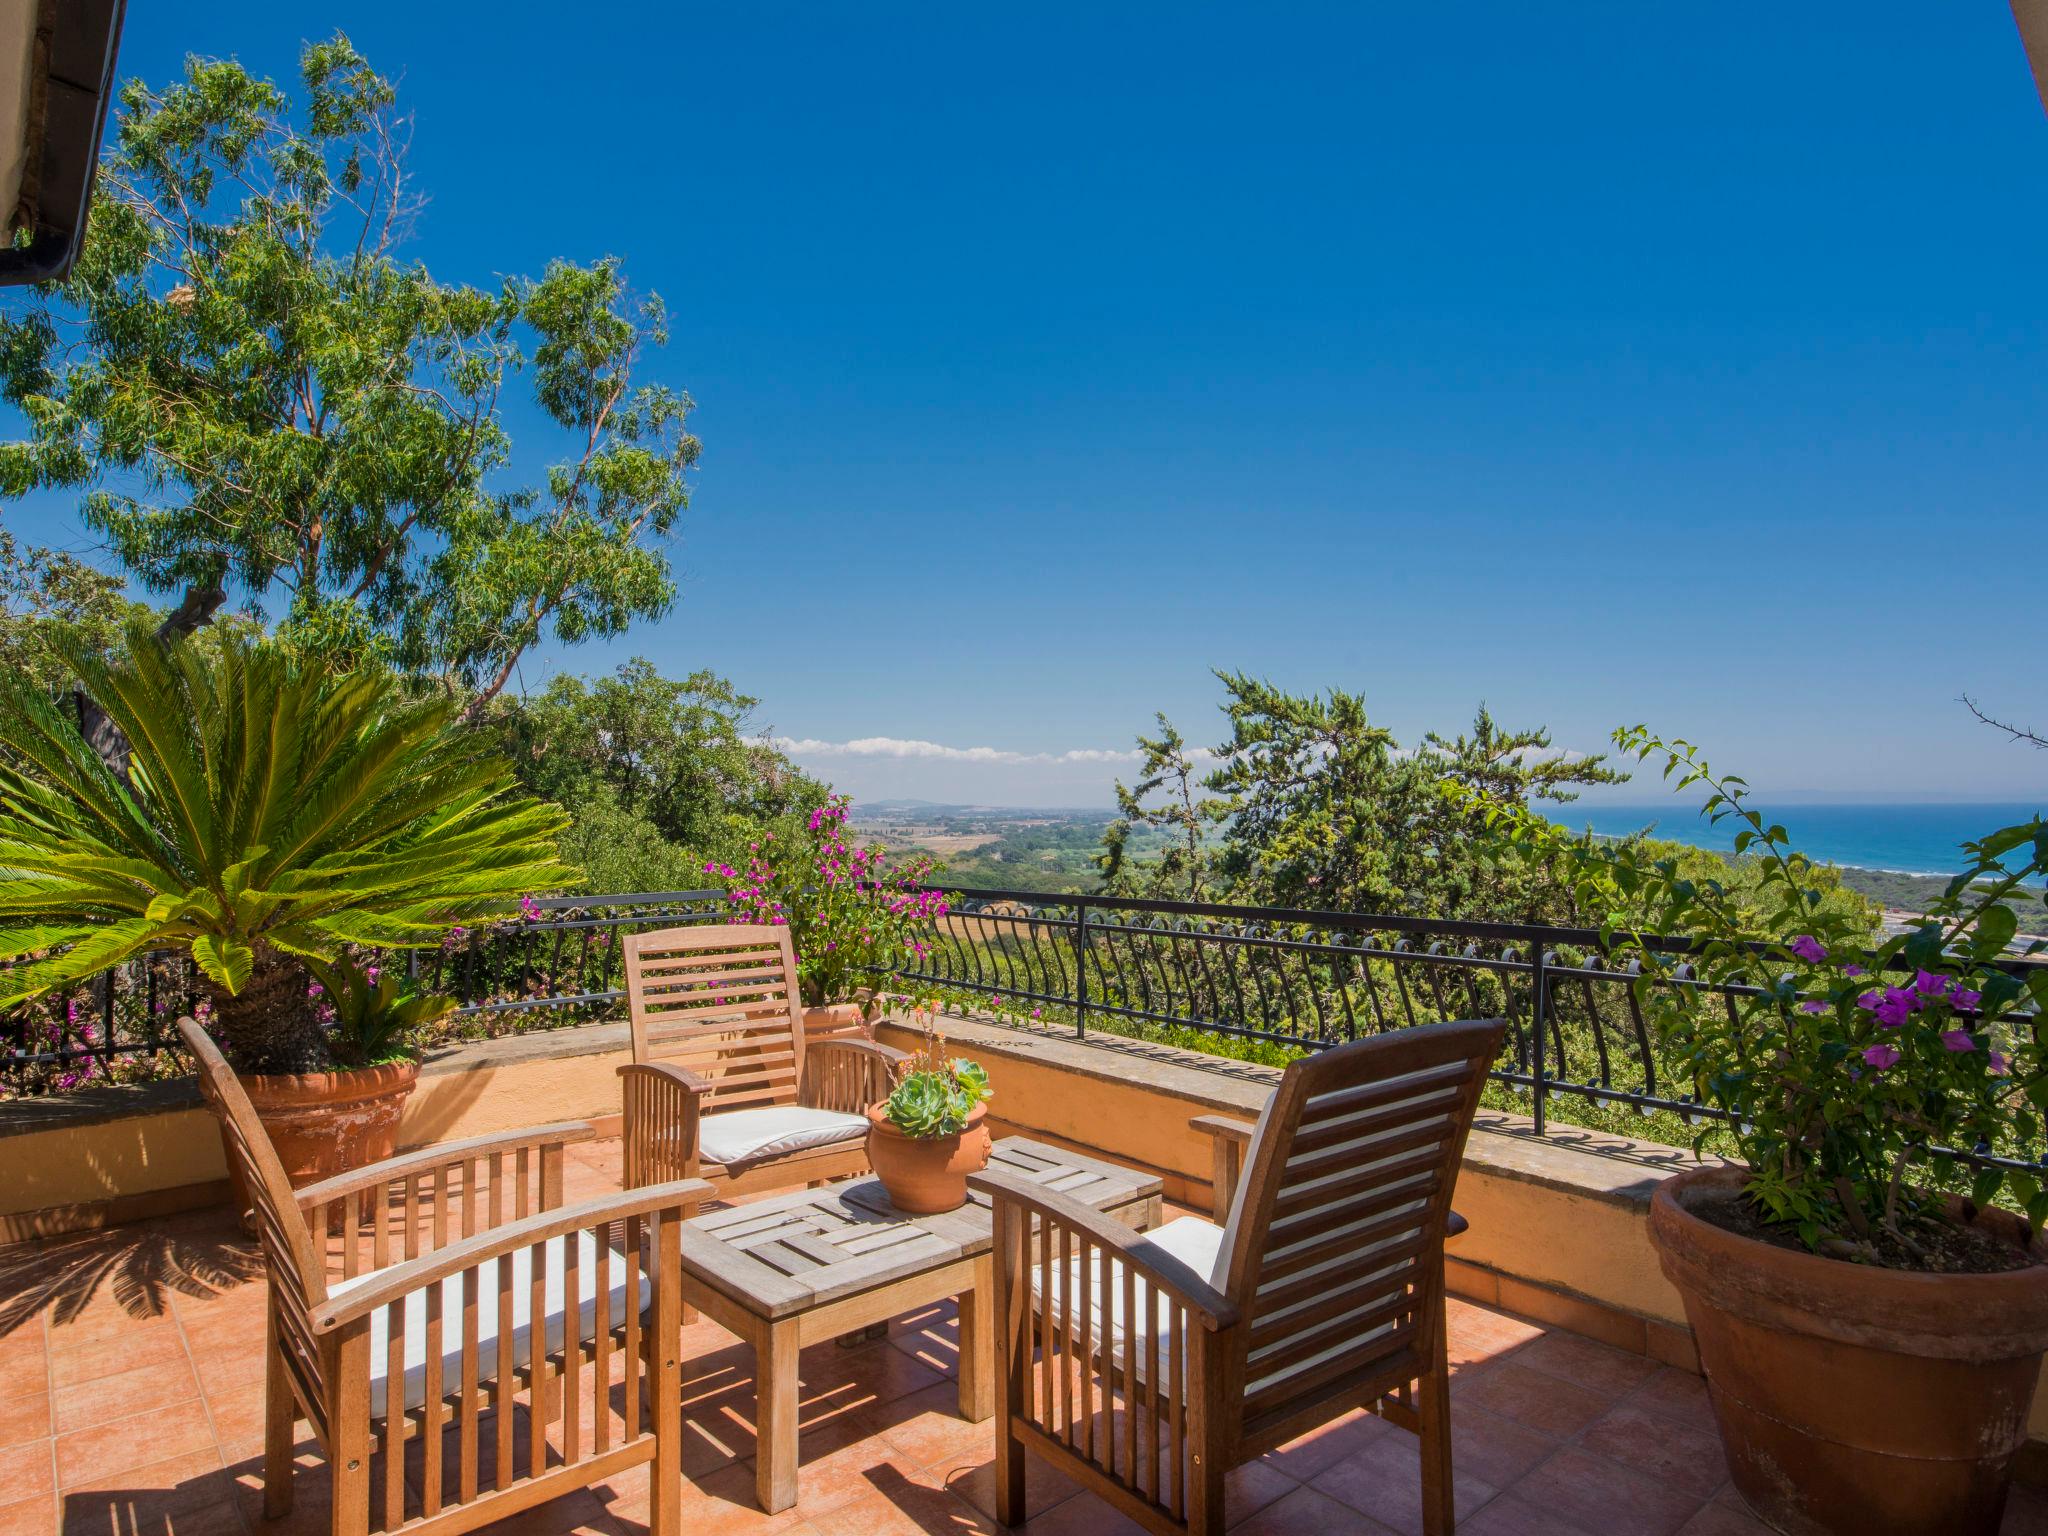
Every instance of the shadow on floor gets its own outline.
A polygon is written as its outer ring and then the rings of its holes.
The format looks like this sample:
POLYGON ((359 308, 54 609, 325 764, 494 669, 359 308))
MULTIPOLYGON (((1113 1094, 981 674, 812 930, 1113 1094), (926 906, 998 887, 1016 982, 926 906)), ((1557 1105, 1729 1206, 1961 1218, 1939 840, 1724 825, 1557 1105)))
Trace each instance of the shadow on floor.
POLYGON ((153 1318, 164 1315, 171 1292, 203 1301, 263 1277, 261 1253, 225 1217, 211 1214, 203 1219, 171 1220, 0 1248, 0 1338, 47 1310, 53 1327, 70 1322, 103 1290, 132 1318, 153 1318))

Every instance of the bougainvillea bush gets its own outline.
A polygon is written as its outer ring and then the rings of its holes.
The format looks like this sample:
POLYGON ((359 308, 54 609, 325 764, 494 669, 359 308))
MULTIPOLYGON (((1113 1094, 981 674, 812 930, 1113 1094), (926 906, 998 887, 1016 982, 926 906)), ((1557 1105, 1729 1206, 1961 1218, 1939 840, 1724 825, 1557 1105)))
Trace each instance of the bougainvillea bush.
POLYGON ((727 902, 735 921, 789 927, 796 954, 803 1002, 810 1006, 852 999, 860 988, 879 988, 929 954, 935 925, 948 911, 943 893, 928 886, 936 862, 924 856, 896 861, 881 844, 857 845, 849 841, 846 824, 850 797, 840 795, 810 813, 800 842, 778 846, 772 834, 751 845, 745 869, 716 861, 706 863, 704 871, 727 882, 727 902))
POLYGON ((1703 1100, 1722 1109, 1750 1174, 1745 1190, 1766 1221, 1788 1225, 1814 1250, 1908 1267, 1930 1264, 1947 1194, 1984 1204, 2003 1195, 2039 1227, 2048 1222, 2048 1194, 2032 1172, 1984 1168, 1930 1149, 2040 1151, 2048 1091, 2040 1018, 2048 999, 2048 972, 2012 949, 2017 919, 2007 900, 2026 896, 2048 870, 2048 824, 2038 817, 1964 845, 1967 866, 1920 925, 1879 941, 1821 898, 1811 861, 1791 848, 1785 830, 1752 808, 1744 780, 1714 773, 1690 742, 1663 740, 1640 727, 1615 732, 1617 746, 1661 767, 1678 789, 1703 788, 1708 820, 1737 823, 1734 850, 1760 860, 1772 899, 1759 925, 1717 880, 1685 878, 1673 861, 1650 858, 1633 846, 1573 835, 1536 814, 1469 794, 1503 854, 1545 862, 1571 879, 1586 910, 1612 914, 1601 927, 1614 961, 1641 963, 1638 995, 1703 1100), (1650 932, 1690 940, 1679 950, 1646 937, 1650 932))

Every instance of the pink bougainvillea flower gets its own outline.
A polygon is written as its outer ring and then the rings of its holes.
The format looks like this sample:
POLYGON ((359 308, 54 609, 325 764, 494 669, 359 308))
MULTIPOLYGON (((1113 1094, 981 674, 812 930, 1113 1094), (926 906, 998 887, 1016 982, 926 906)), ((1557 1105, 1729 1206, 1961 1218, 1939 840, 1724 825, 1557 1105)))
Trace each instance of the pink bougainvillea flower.
POLYGON ((1859 977, 1867 974, 1865 968, 1860 965, 1851 963, 1844 966, 1843 969, 1845 974, 1852 977, 1859 977))
POLYGON ((1950 978, 1931 973, 1923 969, 1917 973, 1912 986, 1913 992, 1923 997, 1940 997, 1947 993, 1954 984, 1950 978))
POLYGON ((1960 987, 1956 987, 1950 994, 1949 1001, 1956 1010, 1963 1012, 1975 1012, 1981 1003, 1981 992, 1960 987))
POLYGON ((1945 1048, 1951 1052, 1964 1053, 1974 1051, 1976 1043, 1970 1032, 1963 1029, 1952 1029, 1943 1033, 1941 1039, 1945 1048))
POLYGON ((1859 1007, 1868 1010, 1875 1010, 1883 1001, 1883 994, 1875 989, 1860 994, 1856 1000, 1859 1007))
POLYGON ((1827 1006, 1825 1002, 1818 1000, 1806 1000, 1799 1003, 1799 1011, 1809 1014, 1820 1014, 1826 1012, 1827 1006))
POLYGON ((1816 939, 1810 935, 1799 935, 1791 943, 1789 947, 1792 953, 1798 958, 1809 963, 1819 963, 1827 958, 1828 950, 1816 939))
POLYGON ((1862 1056, 1865 1063, 1875 1069, 1884 1070, 1896 1064, 1902 1055, 1898 1049, 1888 1044, 1871 1045, 1863 1051, 1862 1056))

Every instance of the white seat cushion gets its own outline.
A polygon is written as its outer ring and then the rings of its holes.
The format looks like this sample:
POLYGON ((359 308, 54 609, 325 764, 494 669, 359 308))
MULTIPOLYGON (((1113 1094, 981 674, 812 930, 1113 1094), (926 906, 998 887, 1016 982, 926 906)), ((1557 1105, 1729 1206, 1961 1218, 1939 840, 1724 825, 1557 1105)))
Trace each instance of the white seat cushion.
MULTIPOLYGON (((1101 1248, 1091 1248, 1088 1274, 1081 1276, 1079 1254, 1070 1258, 1064 1271, 1053 1271, 1053 1312, 1063 1316, 1062 1292, 1067 1284, 1078 1284, 1091 1318, 1091 1337, 1100 1341, 1105 1335, 1100 1304, 1102 1267, 1106 1257, 1109 1266, 1110 1312, 1106 1336, 1121 1342, 1125 1331, 1123 1264, 1101 1248)), ((1221 1255, 1224 1229, 1201 1217, 1184 1216, 1142 1235, 1144 1241, 1174 1257, 1220 1289, 1220 1280, 1215 1274, 1221 1255)), ((1147 1342, 1166 1331, 1168 1299, 1155 1292, 1153 1307, 1141 1309, 1137 1322, 1140 1340, 1147 1342)), ((1140 1349, 1135 1355, 1140 1378, 1151 1377, 1154 1349, 1140 1349)), ((1164 1356, 1171 1340, 1161 1337, 1155 1347, 1163 1374, 1171 1373, 1164 1356)), ((1030 1268, 1034 1297, 1038 1292, 1036 1264, 1030 1268)))
POLYGON ((813 1147, 864 1138, 869 1124, 863 1116, 792 1105, 710 1112, 699 1123, 699 1159, 728 1167, 813 1147))
MULTIPOLYGON (((628 1272, 625 1256, 607 1246, 603 1249, 604 1267, 600 1269, 599 1246, 592 1232, 575 1233, 578 1244, 579 1340, 591 1340, 595 1334, 597 1277, 604 1274, 610 1290, 608 1318, 614 1327, 624 1322, 628 1272)), ((404 1406, 411 1410, 425 1402, 427 1290, 423 1288, 405 1298, 404 1406)), ((444 1393, 460 1387, 465 1274, 459 1272, 442 1281, 442 1385, 444 1393)), ((564 1347, 566 1237, 555 1237, 546 1243, 544 1294, 546 1351, 552 1353, 564 1347)), ((531 1304, 531 1246, 522 1246, 510 1256, 512 1360, 521 1366, 527 1362, 531 1304)), ((487 1382, 496 1371, 499 1330, 497 1276, 488 1262, 479 1270, 477 1375, 487 1382)), ((389 1308, 379 1308, 370 1315, 370 1413, 374 1418, 384 1415, 388 1358, 389 1308)), ((379 1269, 333 1284, 329 1295, 340 1296, 384 1272, 379 1269)), ((643 1269, 638 1278, 638 1310, 644 1314, 651 1300, 651 1287, 643 1269)))

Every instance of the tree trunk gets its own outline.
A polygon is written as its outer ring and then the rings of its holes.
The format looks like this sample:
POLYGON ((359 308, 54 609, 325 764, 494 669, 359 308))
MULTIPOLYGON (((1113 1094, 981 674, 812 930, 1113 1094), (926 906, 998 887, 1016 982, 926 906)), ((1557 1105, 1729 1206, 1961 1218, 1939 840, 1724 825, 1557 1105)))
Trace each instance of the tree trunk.
POLYGON ((213 1011, 212 1030, 232 1066, 243 1074, 272 1074, 323 1071, 331 1065, 314 1003, 307 993, 312 977, 298 960, 260 943, 249 981, 238 994, 231 996, 210 981, 206 983, 213 1011))

